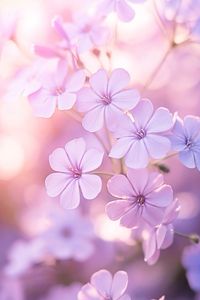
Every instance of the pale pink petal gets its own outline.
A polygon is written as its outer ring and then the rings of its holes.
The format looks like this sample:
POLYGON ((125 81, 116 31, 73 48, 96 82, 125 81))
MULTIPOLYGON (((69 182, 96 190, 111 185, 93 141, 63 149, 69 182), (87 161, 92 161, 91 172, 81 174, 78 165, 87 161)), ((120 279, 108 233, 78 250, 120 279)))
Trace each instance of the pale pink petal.
POLYGON ((194 156, 193 152, 189 150, 184 150, 186 151, 182 151, 179 153, 179 157, 181 161, 186 167, 190 168, 194 168, 196 167, 195 163, 194 156))
POLYGON ((76 104, 78 111, 83 112, 87 111, 96 107, 99 103, 99 96, 96 95, 91 89, 86 87, 86 88, 81 89, 77 94, 77 100, 76 104))
POLYGON ((145 261, 147 261, 153 256, 157 249, 156 244, 156 238, 154 230, 152 230, 152 231, 147 234, 149 234, 148 238, 144 240, 143 244, 143 248, 145 256, 145 261))
POLYGON ((170 223, 167 227, 167 231, 165 237, 165 238, 161 246, 161 249, 165 249, 171 246, 173 242, 174 238, 174 231, 172 223, 171 225, 170 223))
POLYGON ((116 6, 116 11, 120 19, 125 22, 128 22, 132 20, 135 14, 133 10, 125 1, 126 0, 119 0, 121 1, 117 1, 116 6))
POLYGON ((113 105, 111 104, 106 106, 105 107, 105 119, 107 127, 110 131, 115 131, 115 130, 119 125, 121 118, 121 117, 123 114, 123 112, 119 109, 113 105))
POLYGON ((127 197, 131 197, 134 195, 134 191, 130 182, 125 175, 120 174, 114 176, 110 179, 108 180, 107 187, 110 194, 115 197, 122 198, 127 197))
POLYGON ((129 110, 134 108, 137 104, 140 98, 140 95, 138 91, 136 90, 131 89, 129 90, 122 91, 118 93, 113 96, 112 97, 112 103, 118 107, 123 110, 129 110))
POLYGON ((145 193, 147 194, 158 188, 162 185, 164 184, 164 180, 163 175, 156 172, 152 172, 150 173, 149 174, 149 179, 147 185, 145 187, 145 193))
POLYGON ((167 231, 167 227, 164 225, 160 225, 156 231, 156 235, 157 245, 158 249, 160 249, 164 241, 167 231))
POLYGON ((58 57, 58 52, 54 50, 56 49, 54 49, 49 47, 38 45, 34 45, 33 48, 35 54, 42 57, 47 58, 53 58, 58 57))
POLYGON ((99 105, 97 106, 88 112, 87 112, 82 121, 82 124, 85 129, 90 132, 95 132, 99 130, 103 127, 104 121, 104 107, 101 106, 103 105, 99 105))
POLYGON ((60 201, 61 205, 64 209, 74 209, 78 207, 80 202, 80 197, 79 184, 78 180, 74 180, 74 178, 66 187, 62 193, 60 197, 60 201))
POLYGON ((127 174, 128 179, 129 179, 132 184, 133 188, 134 188, 135 192, 136 195, 140 194, 144 194, 143 193, 146 189, 147 184, 149 179, 149 174, 147 170, 148 169, 142 169, 136 170, 132 169, 128 169, 127 174))
POLYGON ((96 198, 101 191, 102 187, 102 182, 100 177, 96 175, 88 174, 82 174, 81 178, 79 180, 80 187, 84 198, 88 199, 92 199, 96 198))
POLYGON ((128 228, 136 228, 140 225, 141 219, 140 210, 139 212, 138 206, 136 206, 132 208, 121 217, 120 222, 121 225, 128 228))
POLYGON ((132 139, 128 138, 130 137, 125 138, 127 137, 119 139, 118 139, 114 145, 113 146, 109 154, 110 157, 117 158, 121 158, 125 156, 131 147, 131 146, 133 143, 132 139))
POLYGON ((63 148, 56 148, 49 157, 49 162, 51 167, 54 171, 67 172, 69 167, 70 167, 70 163, 66 154, 66 153, 63 148))
POLYGON ((87 51, 91 50, 94 46, 91 39, 89 34, 87 32, 86 34, 82 34, 76 43, 77 47, 77 52, 80 54, 82 54, 87 51))
POLYGON ((169 139, 166 137, 161 136, 154 134, 148 134, 145 138, 145 143, 149 153, 152 158, 159 159, 164 157, 169 152, 171 148, 171 144, 169 139))
POLYGON ((107 14, 108 14, 114 10, 114 0, 105 0, 101 2, 98 8, 98 10, 100 13, 101 14, 107 16, 107 14))
POLYGON ((106 208, 106 212, 109 218, 114 221, 119 219, 131 209, 132 209, 133 202, 129 200, 117 200, 107 203, 106 208))
POLYGON ((55 16, 52 20, 52 25, 56 30, 61 37, 64 38, 67 43, 68 48, 70 45, 69 38, 65 29, 64 30, 63 22, 62 18, 59 16, 55 16))
POLYGON ((81 288, 81 289, 78 294, 78 300, 99 300, 100 295, 99 295, 94 287, 89 283, 85 285, 81 288))
POLYGON ((153 106, 150 100, 146 99, 142 99, 138 104, 132 111, 135 122, 138 128, 143 128, 146 126, 150 119, 153 113, 153 106))
POLYGON ((150 205, 152 205, 160 207, 166 207, 172 202, 173 198, 173 191, 171 187, 172 186, 166 185, 162 185, 161 187, 153 191, 147 195, 146 196, 146 202, 150 205))
POLYGON ((90 34, 91 39, 94 45, 99 46, 104 45, 108 40, 109 36, 109 32, 107 27, 99 26, 99 25, 97 26, 93 26, 92 30, 90 34))
POLYGON ((161 132, 166 131, 172 128, 173 124, 173 119, 172 115, 169 111, 168 109, 161 107, 156 110, 148 124, 147 128, 148 130, 148 132, 161 132))
POLYGON ((100 270, 92 275, 91 279, 91 283, 96 289, 100 294, 101 296, 105 297, 110 294, 111 287, 112 283, 112 277, 111 273, 106 270, 100 270))
POLYGON ((72 108, 76 101, 76 95, 71 93, 65 92, 64 93, 58 96, 58 109, 61 110, 68 110, 72 108))
POLYGON ((180 204, 178 199, 175 199, 167 208, 165 212, 164 217, 162 222, 163 224, 167 224, 171 223, 177 218, 180 211, 180 204))
POLYGON ((137 169, 144 168, 148 165, 149 159, 149 154, 143 141, 144 140, 138 140, 134 142, 125 157, 125 162, 128 167, 137 169))
POLYGON ((59 195, 64 189, 70 180, 70 176, 68 174, 64 173, 53 173, 49 175, 48 175, 45 181, 46 191, 47 189, 47 194, 51 197, 55 197, 59 195))
POLYGON ((89 81, 91 86, 93 90, 94 91, 101 97, 102 95, 106 94, 107 90, 108 81, 108 77, 106 71, 103 69, 99 69, 96 73, 92 75, 89 81))
POLYGON ((80 90, 83 86, 84 85, 86 76, 84 70, 80 70, 76 72, 70 77, 70 78, 68 82, 67 81, 66 89, 71 92, 76 92, 80 90))
POLYGON ((128 85, 128 84, 130 80, 130 76, 128 72, 123 69, 118 68, 120 69, 115 69, 112 73, 108 82, 108 93, 111 95, 115 94, 119 92, 128 85))
POLYGON ((65 145, 65 149, 69 160, 72 166, 75 167, 79 167, 80 165, 80 163, 86 150, 86 144, 83 138, 77 138, 72 140, 65 145))
POLYGON ((152 206, 148 205, 146 205, 144 209, 142 214, 143 218, 149 225, 154 226, 160 224, 162 220, 164 212, 164 209, 162 207, 152 206))
MULTIPOLYGON (((62 59, 58 61, 57 69, 55 75, 55 82, 57 87, 61 87, 63 86, 68 75, 68 64, 66 60, 62 59)), ((52 80, 52 78, 49 79, 52 80)))
POLYGON ((43 91, 43 89, 41 89, 28 96, 28 99, 31 106, 33 110, 34 115, 38 117, 42 117, 47 118, 51 117, 55 111, 56 107, 56 97, 48 95, 48 94, 43 91))
POLYGON ((128 276, 126 272, 122 271, 117 271, 119 272, 116 272, 113 278, 111 293, 113 300, 117 300, 123 295, 127 288, 128 282, 128 276))
POLYGON ((87 151, 86 151, 81 161, 81 162, 80 166, 83 172, 89 172, 98 168, 102 163, 103 158, 104 154, 104 153, 99 151, 95 149, 91 149, 87 151))

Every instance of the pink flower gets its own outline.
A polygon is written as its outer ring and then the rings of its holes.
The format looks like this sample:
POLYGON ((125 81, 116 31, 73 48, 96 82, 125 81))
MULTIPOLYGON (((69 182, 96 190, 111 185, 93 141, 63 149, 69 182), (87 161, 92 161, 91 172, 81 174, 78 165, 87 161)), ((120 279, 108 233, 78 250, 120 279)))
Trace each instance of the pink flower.
POLYGON ((98 47, 103 45, 107 42, 109 37, 109 33, 108 28, 102 25, 102 23, 103 19, 96 16, 82 15, 79 14, 74 17, 73 23, 66 23, 65 30, 66 28, 66 32, 69 37, 71 45, 72 45, 76 48, 78 53, 80 54, 93 48, 98 47))
POLYGON ((177 117, 173 130, 173 135, 171 139, 172 141, 172 146, 174 150, 179 152, 179 157, 181 161, 186 167, 190 168, 194 168, 196 167, 200 172, 200 118, 193 116, 186 116, 183 121, 178 117, 177 117))
POLYGON ((83 261, 89 258, 94 251, 94 247, 92 241, 94 237, 93 227, 89 220, 81 215, 78 210, 61 213, 59 210, 57 214, 54 214, 50 220, 50 225, 46 231, 41 235, 46 247, 46 253, 51 256, 61 260, 65 259, 73 259, 77 261, 83 261))
POLYGON ((145 261, 147 261, 147 263, 151 265, 155 263, 158 259, 160 254, 160 250, 168 248, 173 243, 174 233, 173 222, 177 219, 180 209, 180 205, 177 199, 171 203, 167 208, 164 215, 162 222, 160 224, 153 228, 149 228, 149 229, 144 236, 145 236, 143 244, 143 248, 145 255, 145 261))
POLYGON ((131 300, 130 296, 126 294, 125 293, 128 283, 128 276, 126 272, 122 271, 117 271, 113 277, 110 272, 106 270, 100 270, 92 275, 90 283, 84 285, 78 294, 78 300, 111 300, 109 299, 116 300, 131 300))
POLYGON ((76 100, 76 92, 80 90, 84 84, 85 80, 85 74, 83 70, 80 70, 71 75, 68 74, 67 67, 67 63, 61 59, 58 64, 56 72, 53 74, 48 73, 43 76, 44 77, 42 81, 40 89, 29 95, 28 99, 33 109, 34 114, 39 117, 43 117, 48 118, 52 116, 57 106, 59 110, 68 110, 72 108, 76 100))
POLYGON ((91 87, 86 87, 81 90, 78 94, 77 99, 77 106, 79 111, 83 112, 87 112, 82 122, 84 128, 90 132, 94 132, 99 130, 104 126, 104 120, 107 126, 111 131, 116 124, 119 120, 123 114, 122 110, 127 110, 131 109, 136 106, 139 100, 139 94, 136 90, 132 89, 123 89, 127 85, 130 79, 129 73, 122 69, 115 69, 111 74, 110 79, 104 69, 99 69, 96 73, 92 75, 89 81, 91 87))
POLYGON ((145 169, 138 170, 128 169, 127 176, 121 174, 113 176, 108 182, 108 190, 110 194, 120 199, 108 203, 106 206, 106 212, 111 220, 116 220, 120 219, 120 224, 128 228, 135 228, 147 224, 151 226, 160 224, 166 207, 170 204, 173 199, 173 192, 171 186, 164 184, 162 175, 157 173, 150 173, 145 169))
POLYGON ((128 22, 132 20, 134 16, 134 11, 130 5, 128 4, 130 3, 134 3, 143 2, 146 0, 102 0, 102 2, 99 7, 99 10, 101 14, 106 16, 108 14, 113 11, 115 11, 120 19, 121 21, 128 22))
POLYGON ((82 193, 83 197, 87 199, 93 199, 97 197, 101 190, 102 184, 101 180, 99 176, 92 174, 88 173, 96 169, 101 165, 103 158, 103 152, 93 149, 86 150, 86 144, 83 138, 79 138, 72 140, 65 145, 65 149, 61 148, 58 148, 50 155, 49 160, 51 168, 56 172, 48 176, 45 181, 47 192, 50 197, 55 197, 60 195, 61 204, 64 208, 68 209, 72 209, 78 207, 80 202, 80 193, 82 193))
POLYGON ((128 117, 124 118, 121 123, 119 127, 116 128, 115 134, 117 141, 115 145, 111 148, 110 156, 114 158, 120 158, 125 157, 125 162, 128 167, 137 169, 141 168, 145 168, 148 164, 150 158, 159 159, 163 158, 171 148, 171 144, 169 139, 165 136, 162 135, 167 132, 173 125, 172 115, 167 109, 162 107, 158 108, 154 113, 153 110, 153 104, 148 100, 146 99, 139 102, 139 103, 133 111, 133 120, 128 117))

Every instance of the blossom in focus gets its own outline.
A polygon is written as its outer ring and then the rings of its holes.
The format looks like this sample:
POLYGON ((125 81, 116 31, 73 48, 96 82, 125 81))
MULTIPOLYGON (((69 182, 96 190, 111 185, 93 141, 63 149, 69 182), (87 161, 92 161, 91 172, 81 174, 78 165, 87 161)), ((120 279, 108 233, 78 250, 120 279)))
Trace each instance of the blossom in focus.
POLYGON ((155 263, 158 259, 160 254, 160 250, 168 248, 173 242, 174 234, 173 222, 177 219, 180 209, 179 201, 177 199, 171 203, 167 208, 164 214, 162 222, 154 228, 150 227, 147 231, 143 242, 143 248, 145 256, 145 261, 147 261, 150 265, 155 263))
POLYGON ((56 286, 52 288, 46 296, 44 296, 38 300, 55 300, 59 299, 62 300, 66 299, 73 300, 77 300, 77 295, 80 289, 81 285, 79 283, 75 283, 68 286, 56 286))
POLYGON ((49 160, 51 168, 56 171, 48 176, 45 181, 47 193, 50 197, 55 197, 60 195, 60 201, 62 206, 67 209, 71 209, 75 208, 79 206, 81 194, 86 199, 93 199, 97 197, 101 190, 102 184, 100 177, 94 174, 90 174, 90 172, 96 169, 101 165, 103 158, 104 153, 99 151, 95 149, 86 150, 86 144, 83 138, 78 138, 72 140, 66 144, 64 149, 62 148, 58 148, 50 155, 49 160))
POLYGON ((134 11, 130 5, 132 3, 137 3, 146 1, 144 0, 102 0, 98 8, 101 14, 105 16, 106 16, 113 11, 116 12, 116 13, 121 21, 128 22, 132 20, 135 14, 134 11))
POLYGON ((68 70, 66 61, 60 60, 58 64, 57 68, 54 74, 47 73, 43 77, 41 85, 39 89, 33 93, 28 96, 28 99, 32 107, 34 114, 39 117, 43 117, 48 118, 52 116, 55 111, 57 105, 59 110, 68 110, 72 108, 76 100, 76 93, 83 87, 85 80, 85 72, 82 70, 77 71, 71 75, 68 74, 68 70))
POLYGON ((50 225, 41 235, 42 238, 45 244, 46 253, 58 259, 73 259, 77 261, 83 261, 89 257, 93 252, 94 248, 92 242, 93 237, 94 239, 94 234, 92 225, 88 219, 84 217, 76 210, 74 211, 70 211, 63 213, 60 212, 51 216, 50 221, 50 225))
POLYGON ((171 144, 169 138, 163 135, 172 128, 173 124, 172 114, 170 113, 168 109, 162 107, 158 108, 154 113, 153 110, 153 105, 149 100, 145 99, 140 101, 138 105, 133 109, 131 118, 129 117, 123 118, 120 124, 116 129, 114 134, 117 139, 117 141, 112 148, 109 155, 114 158, 120 158, 125 157, 125 162, 128 167, 137 169, 144 168, 148 165, 150 158, 159 159, 165 157, 168 152, 171 148, 171 144))
POLYGON ((199 292, 200 292, 200 245, 193 245, 185 248, 183 253, 182 260, 183 266, 185 267, 188 281, 190 286, 194 291, 199 292))
POLYGON ((200 172, 200 118, 193 116, 186 116, 182 121, 178 116, 176 119, 175 124, 173 130, 173 135, 171 139, 172 141, 172 146, 174 150, 179 152, 179 157, 181 161, 186 167, 190 168, 194 168, 196 167, 200 172))
POLYGON ((140 97, 138 92, 133 89, 123 89, 129 84, 130 78, 128 72, 123 69, 115 69, 108 78, 107 72, 103 69, 99 69, 96 73, 92 75, 89 81, 91 87, 86 87, 80 90, 77 97, 77 106, 78 110, 82 112, 86 112, 82 122, 83 127, 90 132, 94 132, 100 130, 103 126, 105 121, 107 127, 112 130, 121 118, 124 110, 129 110, 135 107, 138 102, 140 97))
POLYGON ((110 272, 106 270, 100 270, 92 275, 90 282, 83 286, 79 293, 78 294, 78 300, 101 300, 105 299, 120 300, 131 300, 130 296, 126 294, 125 293, 127 288, 128 282, 128 276, 126 272, 122 271, 117 271, 113 277, 110 272))
POLYGON ((116 220, 120 219, 120 224, 128 228, 136 228, 145 225, 149 225, 151 226, 160 224, 161 220, 162 220, 165 208, 173 201, 173 192, 171 186, 164 184, 162 175, 157 173, 150 173, 145 169, 138 170, 128 169, 127 176, 121 174, 113 176, 108 182, 108 192, 119 200, 110 201, 106 206, 106 212, 111 220, 116 220))

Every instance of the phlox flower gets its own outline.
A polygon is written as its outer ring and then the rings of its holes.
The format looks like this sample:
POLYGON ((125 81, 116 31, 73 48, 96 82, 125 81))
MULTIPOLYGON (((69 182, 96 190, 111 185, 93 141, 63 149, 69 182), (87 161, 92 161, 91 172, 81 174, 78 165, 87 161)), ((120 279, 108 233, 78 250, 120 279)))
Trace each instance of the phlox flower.
POLYGON ((173 222, 177 219, 180 209, 180 205, 178 200, 177 199, 171 203, 167 208, 160 224, 153 228, 152 227, 148 228, 144 234, 143 248, 145 256, 145 261, 149 264, 151 265, 155 263, 158 259, 160 254, 160 250, 168 248, 173 243, 174 233, 173 222))
POLYGON ((54 74, 47 73, 43 75, 42 81, 38 90, 28 96, 28 99, 32 107, 34 114, 39 117, 43 117, 48 118, 52 116, 55 111, 57 105, 59 110, 68 110, 72 108, 76 100, 76 93, 83 87, 85 80, 85 74, 83 70, 76 71, 71 76, 68 72, 67 64, 64 60, 60 60, 56 70, 54 74))
POLYGON ((78 300, 131 300, 130 296, 127 294, 125 294, 127 288, 128 282, 128 276, 126 272, 122 271, 117 271, 113 277, 110 272, 106 270, 100 270, 92 275, 90 282, 83 286, 79 293, 78 294, 78 300))
POLYGON ((102 0, 98 8, 101 14, 106 16, 108 14, 113 11, 116 12, 116 13, 121 21, 128 22, 132 20, 134 16, 134 11, 130 5, 132 3, 137 3, 146 1, 144 0, 102 0))
POLYGON ((147 224, 151 226, 160 224, 166 207, 173 201, 173 192, 171 186, 164 184, 162 175, 157 173, 150 173, 145 169, 138 170, 128 169, 127 176, 123 175, 115 175, 109 180, 107 185, 109 193, 119 199, 109 202, 106 206, 106 210, 107 214, 111 220, 116 220, 120 219, 120 224, 128 228, 136 228, 147 224))
POLYGON ((109 36, 109 32, 107 27, 102 24, 103 20, 103 18, 96 16, 82 15, 78 14, 74 16, 74 18, 73 23, 66 23, 65 26, 66 32, 70 40, 71 45, 76 48, 77 52, 80 54, 89 50, 92 50, 93 48, 103 46, 108 40, 109 36))
POLYGON ((196 292, 200 292, 200 245, 191 245, 193 246, 189 246, 184 249, 182 259, 183 266, 185 267, 187 274, 187 278, 190 285, 192 289, 196 291, 196 292))
POLYGON ((172 141, 172 147, 174 150, 179 152, 179 157, 181 161, 186 167, 190 168, 194 168, 196 167, 200 172, 200 118, 193 116, 186 116, 183 121, 181 118, 177 117, 175 123, 173 130, 173 135, 171 139, 172 141))
POLYGON ((111 73, 110 78, 104 69, 99 69, 96 73, 92 75, 89 81, 91 87, 86 87, 80 90, 77 97, 77 106, 78 110, 82 112, 86 112, 82 122, 83 127, 90 132, 94 132, 100 130, 103 126, 105 121, 107 127, 111 130, 113 129, 123 114, 123 110, 129 110, 135 107, 139 100, 139 94, 136 90, 132 89, 123 89, 129 84, 130 78, 128 72, 123 69, 116 69, 111 73))
POLYGON ((76 210, 74 211, 69 211, 66 213, 60 213, 54 214, 49 218, 50 224, 48 228, 41 235, 41 237, 45 243, 46 253, 58 259, 73 259, 77 261, 83 261, 90 257, 94 250, 92 239, 94 238, 94 234, 92 225, 89 220, 84 217, 76 210))
POLYGON ((117 139, 117 141, 112 148, 110 152, 109 156, 115 158, 120 158, 125 157, 125 162, 128 167, 137 169, 141 168, 145 168, 148 164, 150 158, 159 159, 163 158, 171 148, 171 144, 169 138, 163 135, 173 126, 173 122, 172 115, 166 108, 160 107, 154 113, 152 104, 149 100, 145 99, 139 102, 137 106, 133 109, 132 114, 132 118, 128 117, 128 116, 121 121, 120 126, 117 127, 114 134, 117 139))
POLYGON ((77 300, 77 295, 80 289, 81 285, 79 283, 75 283, 68 286, 56 286, 52 288, 48 294, 48 295, 42 297, 40 300, 55 300, 60 299, 60 300, 64 299, 68 300, 77 300))
POLYGON ((67 209, 72 209, 78 207, 80 202, 81 193, 85 199, 93 199, 97 197, 101 190, 102 184, 100 177, 94 174, 90 174, 90 172, 96 169, 101 165, 103 158, 104 153, 99 151, 95 149, 86 149, 86 144, 83 138, 78 138, 72 140, 66 144, 64 149, 62 148, 58 148, 50 155, 49 160, 51 168, 56 172, 51 174, 47 177, 45 181, 47 193, 50 197, 55 197, 60 195, 60 201, 62 206, 67 209))

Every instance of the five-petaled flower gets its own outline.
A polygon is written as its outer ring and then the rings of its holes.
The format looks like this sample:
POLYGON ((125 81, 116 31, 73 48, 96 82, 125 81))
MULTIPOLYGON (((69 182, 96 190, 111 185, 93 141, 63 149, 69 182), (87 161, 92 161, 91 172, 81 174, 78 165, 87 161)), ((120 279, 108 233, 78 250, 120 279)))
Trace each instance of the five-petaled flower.
POLYGON ((68 70, 66 61, 60 60, 57 67, 55 73, 51 74, 48 73, 44 75, 42 80, 41 87, 36 91, 28 96, 29 101, 32 107, 34 114, 39 117, 43 117, 48 118, 52 116, 57 106, 59 110, 68 110, 72 108, 75 102, 77 97, 76 93, 83 87, 85 80, 85 71, 81 70, 75 72, 71 75, 68 74, 68 70))
POLYGON ((200 118, 193 116, 186 116, 183 121, 178 117, 177 116, 173 130, 172 142, 172 146, 174 150, 179 152, 179 157, 181 161, 186 167, 190 168, 194 168, 196 167, 200 172, 200 118))
POLYGON ((122 271, 117 271, 113 277, 110 272, 106 270, 100 270, 92 275, 90 283, 88 283, 82 287, 82 288, 78 294, 78 300, 131 300, 130 296, 127 294, 125 294, 127 288, 128 282, 128 276, 126 272, 122 271))
POLYGON ((154 113, 152 104, 149 100, 145 99, 139 102, 139 103, 132 112, 133 115, 132 118, 128 117, 128 116, 121 121, 120 126, 118 126, 115 132, 115 136, 117 139, 117 141, 111 149, 110 156, 114 158, 121 158, 125 156, 125 162, 128 167, 137 169, 144 168, 147 166, 150 158, 159 159, 163 158, 171 148, 171 144, 169 138, 163 135, 173 127, 173 121, 172 114, 166 108, 160 107, 154 113))
POLYGON ((57 172, 48 175, 45 181, 47 192, 49 196, 54 197, 60 195, 60 200, 63 207, 67 209, 71 209, 75 208, 79 206, 81 193, 85 199, 93 199, 97 197, 101 190, 102 185, 101 178, 94 174, 90 174, 90 172, 96 169, 101 165, 103 158, 104 153, 99 151, 95 149, 86 150, 86 144, 83 138, 79 138, 72 140, 65 145, 65 149, 61 148, 58 148, 50 155, 49 160, 52 169, 57 172))
POLYGON ((171 186, 164 184, 162 175, 157 173, 148 173, 147 169, 142 169, 138 170, 128 169, 127 176, 121 174, 113 176, 108 182, 108 190, 112 196, 119 198, 117 200, 111 201, 106 206, 106 212, 111 220, 116 220, 120 219, 120 224, 128 228, 136 228, 147 225, 154 226, 160 224, 166 207, 173 201, 173 192, 171 186))
POLYGON ((103 126, 105 121, 107 127, 111 130, 113 130, 118 122, 121 118, 124 110, 129 110, 135 107, 138 102, 140 97, 138 92, 133 89, 128 89, 124 90, 130 80, 128 72, 123 69, 115 69, 109 79, 105 70, 100 68, 96 73, 92 75, 89 81, 91 87, 85 87, 78 93, 77 98, 77 107, 79 111, 83 112, 87 112, 83 119, 82 123, 84 128, 90 132, 94 132, 100 130, 103 126))

